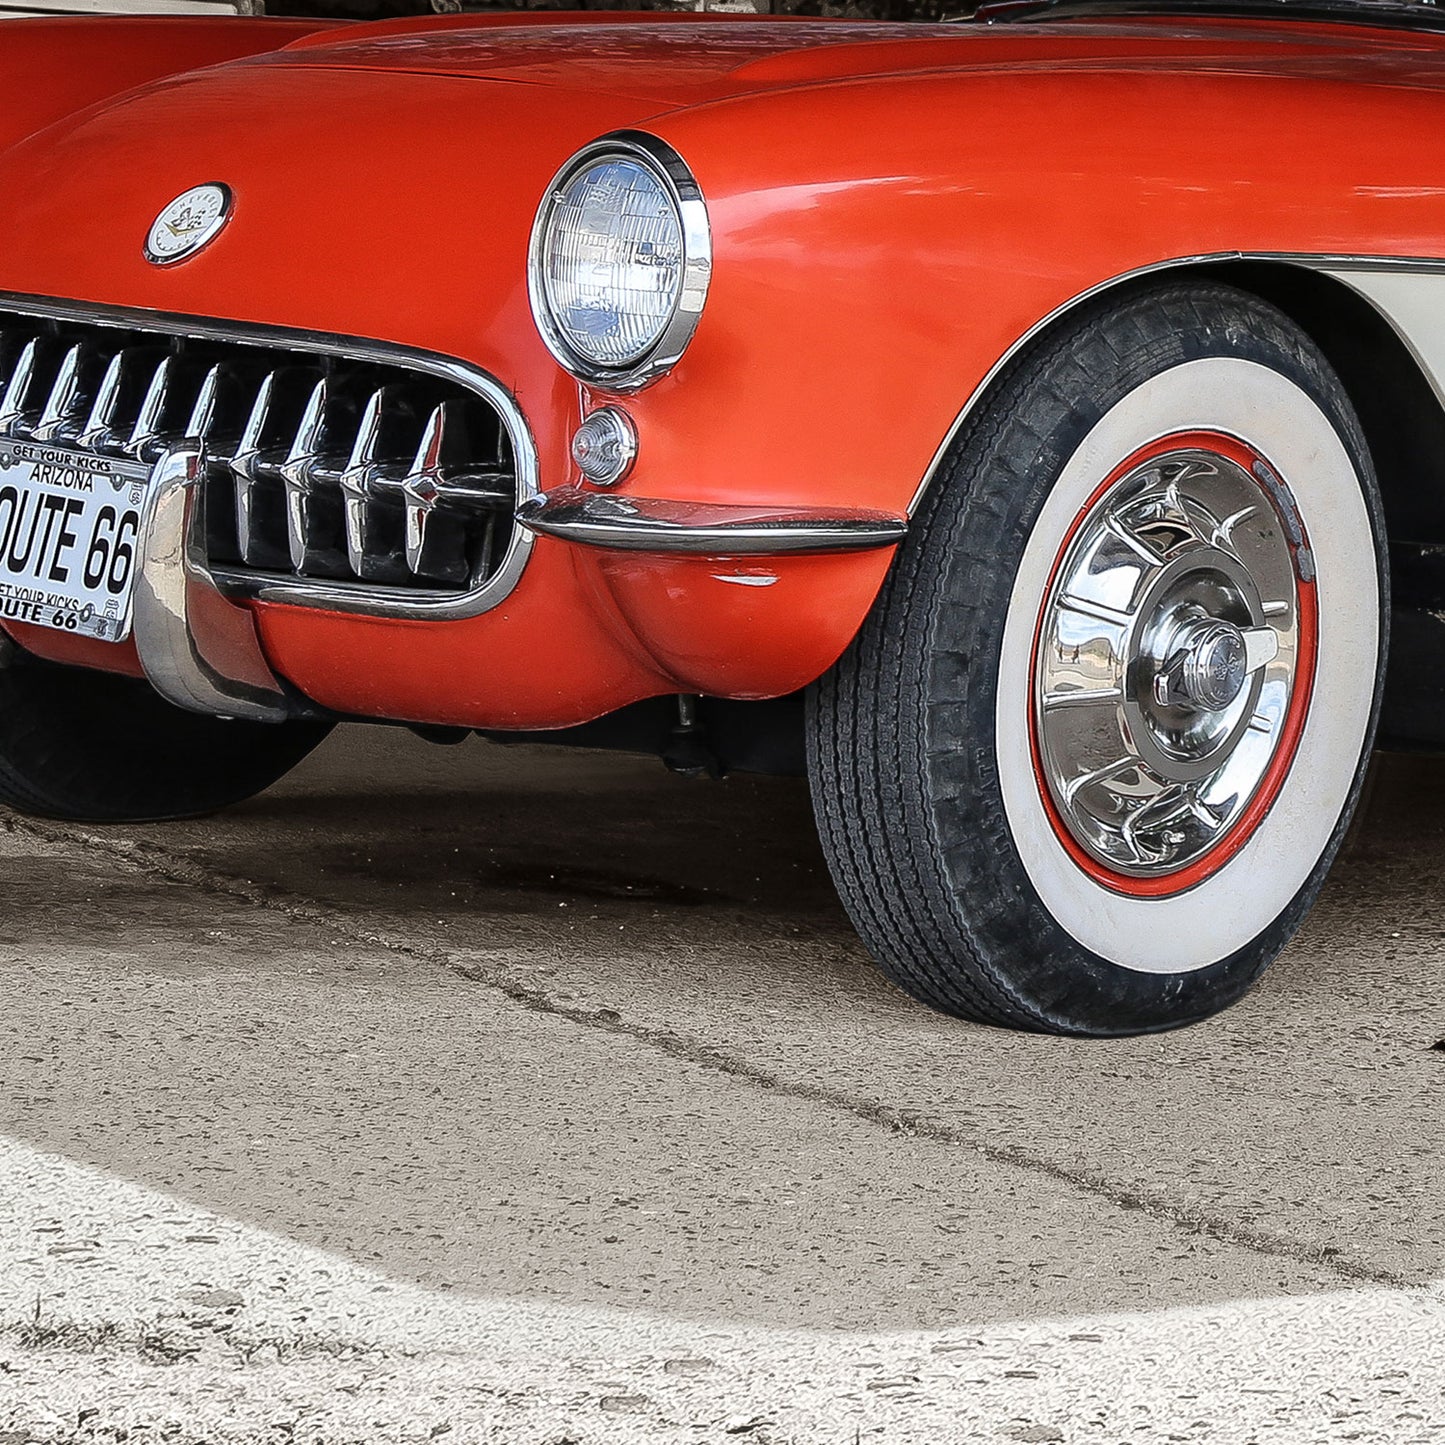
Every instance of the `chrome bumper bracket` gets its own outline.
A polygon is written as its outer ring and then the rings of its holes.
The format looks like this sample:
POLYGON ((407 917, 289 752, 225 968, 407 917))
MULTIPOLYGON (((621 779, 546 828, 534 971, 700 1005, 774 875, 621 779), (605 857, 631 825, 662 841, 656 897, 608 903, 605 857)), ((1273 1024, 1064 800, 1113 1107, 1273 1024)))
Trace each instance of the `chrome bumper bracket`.
POLYGON ((203 484, 205 465, 200 450, 187 446, 169 451, 156 463, 140 541, 140 569, 133 602, 133 635, 142 667, 149 682, 172 703, 190 710, 234 719, 279 722, 296 715, 283 686, 265 660, 250 611, 229 601, 217 588, 207 571, 203 484))

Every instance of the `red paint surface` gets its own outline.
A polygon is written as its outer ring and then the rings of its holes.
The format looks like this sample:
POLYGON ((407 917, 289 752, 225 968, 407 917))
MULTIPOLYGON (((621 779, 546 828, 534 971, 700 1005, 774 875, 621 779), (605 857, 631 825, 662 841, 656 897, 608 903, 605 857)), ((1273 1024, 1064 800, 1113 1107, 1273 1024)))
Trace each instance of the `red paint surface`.
POLYGON ((5 631, 29 652, 52 661, 139 677, 144 675, 133 642, 112 643, 84 637, 42 625, 14 622, 5 624, 5 631))
MULTIPOLYGON (((1445 256, 1445 37, 1332 25, 1148 20, 973 28, 792 21, 464 16, 285 35, 294 47, 133 90, 30 135, 56 112, 49 89, 28 79, 47 55, 78 71, 62 102, 80 104, 164 71, 283 32, 254 22, 28 22, 0 57, 0 165, 0 289, 362 335, 456 355, 490 370, 517 398, 537 439, 543 488, 576 482, 566 448, 585 399, 540 344, 525 298, 527 235, 542 190, 573 150, 612 128, 642 125, 677 147, 710 201, 715 265, 708 303, 694 341, 672 374, 622 403, 639 427, 640 458, 623 488, 646 496, 790 506, 905 509, 964 404, 1014 342, 1074 296, 1142 265, 1230 252, 1445 256), (189 185, 214 178, 234 187, 236 214, 223 236, 190 262, 163 270, 145 264, 140 244, 158 208, 189 185), (92 60, 76 59, 78 34, 95 34, 92 60)), ((474 621, 406 625, 269 605, 257 611, 268 657, 301 691, 346 711, 503 727, 566 725, 649 693, 681 689, 747 697, 788 690, 823 672, 853 638, 889 557, 789 558, 769 588, 714 583, 705 563, 614 558, 543 540, 511 599, 474 621)))

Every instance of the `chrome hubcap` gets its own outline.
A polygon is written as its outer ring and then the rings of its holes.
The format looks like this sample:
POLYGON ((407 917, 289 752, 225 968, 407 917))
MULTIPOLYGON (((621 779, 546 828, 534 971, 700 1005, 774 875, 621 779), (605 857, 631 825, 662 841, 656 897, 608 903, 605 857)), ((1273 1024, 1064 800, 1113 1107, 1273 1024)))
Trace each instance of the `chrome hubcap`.
POLYGON ((1115 483, 1083 516, 1062 558, 1042 613, 1036 654, 1034 720, 1039 762, 1057 814, 1075 843, 1112 871, 1143 878, 1168 875, 1204 858, 1234 825, 1255 796, 1284 739, 1300 654, 1297 557, 1269 493, 1242 465, 1211 451, 1185 448, 1152 458, 1115 483))

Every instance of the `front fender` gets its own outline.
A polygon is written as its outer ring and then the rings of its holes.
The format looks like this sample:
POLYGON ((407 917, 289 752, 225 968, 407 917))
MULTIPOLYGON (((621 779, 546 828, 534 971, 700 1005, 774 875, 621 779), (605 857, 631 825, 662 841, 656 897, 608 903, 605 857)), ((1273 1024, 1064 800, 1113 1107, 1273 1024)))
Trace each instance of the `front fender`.
POLYGON ((623 488, 640 496, 672 497, 685 476, 687 501, 910 512, 961 412, 1023 339, 1074 301, 1148 269, 1202 257, 1440 256, 1445 253, 1439 178, 1445 171, 1445 96, 1437 90, 1364 84, 1344 73, 1269 74, 1016 68, 823 86, 720 103, 656 119, 646 127, 676 149, 693 169, 710 207, 714 263, 707 305, 691 346, 671 375, 624 402, 640 434, 637 461, 623 488))

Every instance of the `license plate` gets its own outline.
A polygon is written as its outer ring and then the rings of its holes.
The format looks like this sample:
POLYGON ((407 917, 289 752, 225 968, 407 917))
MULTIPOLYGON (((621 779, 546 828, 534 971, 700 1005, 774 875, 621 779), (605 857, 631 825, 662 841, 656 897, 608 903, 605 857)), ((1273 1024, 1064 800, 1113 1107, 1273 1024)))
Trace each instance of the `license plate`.
POLYGON ((105 458, 69 448, 0 439, 0 620, 37 624, 112 642, 124 639, 131 631, 131 602, 139 563, 140 527, 151 469, 144 464, 105 458))

